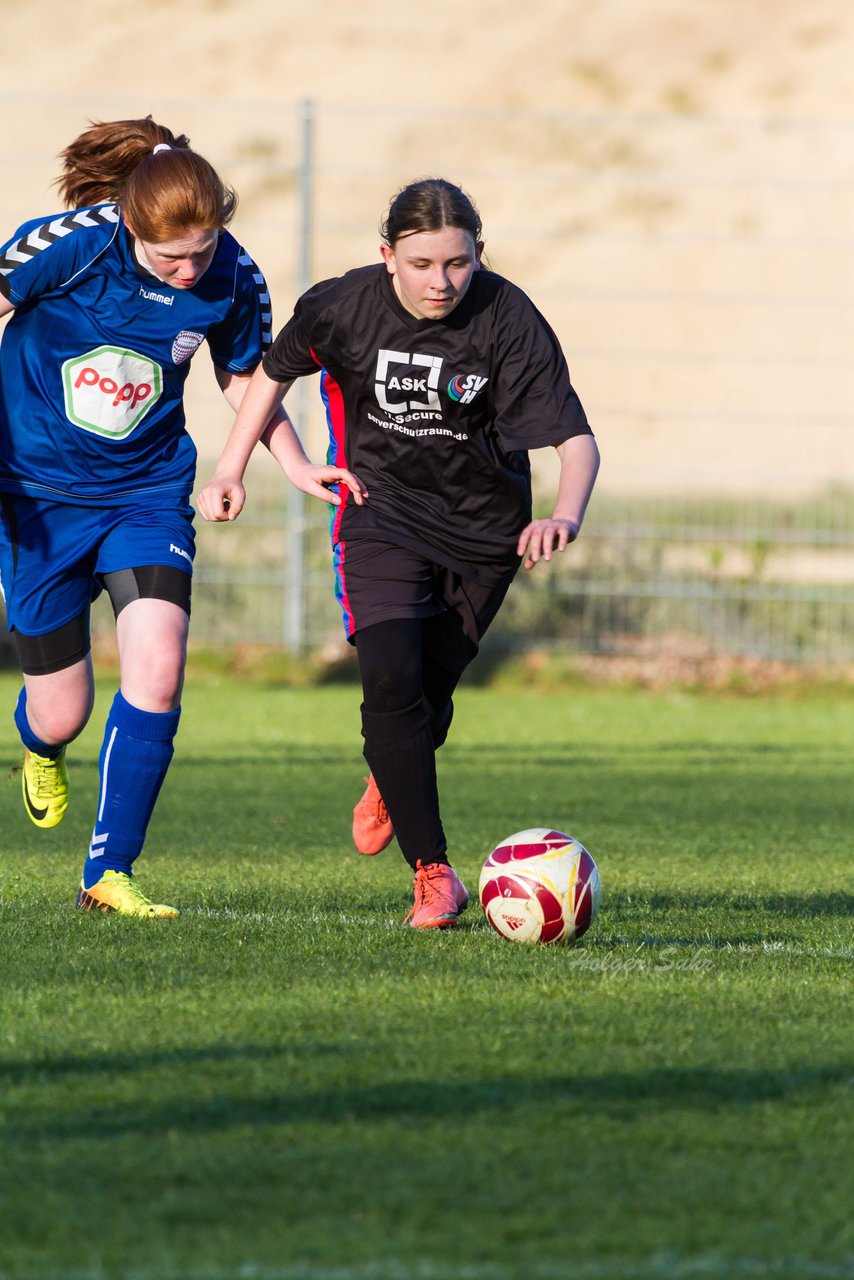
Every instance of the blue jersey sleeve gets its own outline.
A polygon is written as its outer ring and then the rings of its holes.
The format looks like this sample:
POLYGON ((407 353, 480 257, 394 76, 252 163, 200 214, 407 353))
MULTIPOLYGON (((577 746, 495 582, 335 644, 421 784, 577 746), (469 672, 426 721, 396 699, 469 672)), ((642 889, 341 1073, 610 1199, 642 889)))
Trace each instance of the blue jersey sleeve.
POLYGON ((21 226, 12 238, 0 248, 0 290, 16 307, 71 286, 76 278, 109 247, 117 233, 121 215, 116 205, 105 205, 29 221, 21 226))
POLYGON ((241 249, 236 260, 233 303, 226 318, 208 330, 207 339, 214 364, 229 373, 250 373, 258 364, 272 339, 272 317, 270 297, 263 273, 245 251, 241 249))

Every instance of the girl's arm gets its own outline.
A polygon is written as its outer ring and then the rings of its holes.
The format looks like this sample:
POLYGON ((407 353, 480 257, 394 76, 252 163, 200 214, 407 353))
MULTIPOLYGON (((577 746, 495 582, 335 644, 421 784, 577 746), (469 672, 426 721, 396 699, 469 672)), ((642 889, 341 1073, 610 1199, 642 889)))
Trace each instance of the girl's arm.
POLYGON ((213 476, 197 496, 197 506, 204 518, 210 521, 235 520, 245 503, 245 491, 242 481, 249 458, 260 439, 266 445, 294 486, 333 505, 340 505, 342 499, 327 488, 328 484, 341 483, 352 491, 355 501, 360 504, 368 494, 365 488, 351 472, 339 467, 312 464, 305 453, 294 428, 280 402, 292 383, 274 382, 259 365, 252 375, 230 374, 215 367, 217 379, 227 401, 238 414, 213 476))
POLYGON ((552 517, 531 521, 521 533, 517 547, 517 554, 525 557, 524 568, 530 570, 542 559, 550 561, 554 551, 562 552, 578 535, 599 468, 599 450, 593 435, 577 435, 555 447, 561 462, 556 503, 552 517))

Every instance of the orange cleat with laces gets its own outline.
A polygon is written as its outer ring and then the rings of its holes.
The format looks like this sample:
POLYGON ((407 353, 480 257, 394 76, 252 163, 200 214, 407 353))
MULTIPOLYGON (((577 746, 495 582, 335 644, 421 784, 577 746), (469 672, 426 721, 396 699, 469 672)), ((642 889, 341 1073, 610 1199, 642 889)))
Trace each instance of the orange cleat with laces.
POLYGON ((469 897, 467 889, 453 868, 447 864, 434 862, 425 866, 419 860, 414 881, 414 905, 403 921, 415 929, 444 928, 456 926, 460 913, 468 906, 469 897))
POLYGON ((355 807, 353 813, 353 839, 357 850, 364 855, 373 856, 385 849, 394 837, 394 829, 374 778, 371 774, 366 780, 367 789, 355 807))

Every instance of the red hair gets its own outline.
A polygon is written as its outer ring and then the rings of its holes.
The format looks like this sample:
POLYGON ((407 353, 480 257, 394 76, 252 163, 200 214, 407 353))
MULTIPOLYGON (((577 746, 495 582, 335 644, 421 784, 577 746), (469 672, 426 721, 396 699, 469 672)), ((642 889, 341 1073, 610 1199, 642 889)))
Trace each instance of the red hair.
POLYGON ((213 230, 228 226, 237 205, 237 193, 225 185, 208 161, 190 149, 189 140, 184 134, 177 136, 149 116, 143 119, 94 123, 61 152, 63 172, 56 184, 68 208, 79 208, 107 202, 118 203, 137 237, 156 244, 169 240, 191 227, 213 230), (165 145, 155 153, 158 143, 165 145))

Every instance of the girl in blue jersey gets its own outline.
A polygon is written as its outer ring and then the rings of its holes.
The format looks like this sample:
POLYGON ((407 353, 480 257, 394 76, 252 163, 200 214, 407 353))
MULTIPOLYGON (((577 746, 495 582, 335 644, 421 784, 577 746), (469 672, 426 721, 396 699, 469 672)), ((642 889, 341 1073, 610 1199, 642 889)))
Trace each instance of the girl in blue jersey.
POLYGON ((214 478, 199 497, 199 508, 208 520, 235 519, 243 503, 242 472, 267 419, 296 377, 319 371, 330 431, 330 458, 353 469, 370 495, 364 504, 348 499, 334 512, 333 539, 338 596, 343 608, 346 633, 356 647, 363 689, 362 720, 364 754, 371 771, 367 790, 354 811, 353 834, 359 852, 375 855, 395 837, 414 875, 414 906, 407 918, 414 929, 454 926, 469 894, 448 860, 438 798, 435 753, 447 736, 453 712, 453 693, 523 561, 527 569, 563 550, 578 534, 598 469, 598 450, 555 335, 524 292, 482 265, 481 222, 475 206, 459 187, 438 178, 410 184, 394 198, 383 229, 382 262, 323 282, 303 295, 254 376, 214 478), (552 516, 532 520, 529 449, 554 446, 560 461, 558 493, 552 516))
MULTIPOLYGON (((94 700, 89 634, 90 602, 106 588, 115 613, 122 683, 109 711, 102 750, 96 817, 76 906, 145 917, 176 916, 175 908, 148 900, 131 875, 169 765, 178 726, 189 619, 194 536, 190 503, 197 454, 185 427, 183 393, 191 358, 206 341, 218 384, 235 411, 270 338, 270 302, 262 274, 227 229, 237 198, 187 141, 149 118, 94 124, 65 149, 59 186, 68 212, 27 221, 0 250, 0 316, 9 316, 0 345, 0 584, 24 676, 14 718, 24 746, 22 782, 25 811, 39 827, 55 827, 69 803, 65 747, 86 726, 94 700)), ((323 484, 337 480, 361 495, 357 482, 345 469, 310 465, 284 413, 275 412, 265 425, 264 441, 304 491, 337 504, 323 484)))

